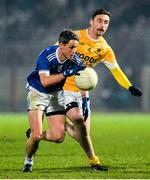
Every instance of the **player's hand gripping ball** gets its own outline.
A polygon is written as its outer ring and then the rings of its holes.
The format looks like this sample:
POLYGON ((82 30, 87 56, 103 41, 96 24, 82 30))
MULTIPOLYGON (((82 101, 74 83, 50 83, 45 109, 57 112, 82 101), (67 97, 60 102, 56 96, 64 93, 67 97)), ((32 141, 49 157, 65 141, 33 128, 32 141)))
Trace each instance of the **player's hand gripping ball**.
POLYGON ((95 70, 91 68, 86 67, 85 69, 78 72, 79 75, 76 75, 75 78, 75 82, 77 86, 80 90, 90 90, 94 89, 97 85, 98 81, 98 76, 95 70))

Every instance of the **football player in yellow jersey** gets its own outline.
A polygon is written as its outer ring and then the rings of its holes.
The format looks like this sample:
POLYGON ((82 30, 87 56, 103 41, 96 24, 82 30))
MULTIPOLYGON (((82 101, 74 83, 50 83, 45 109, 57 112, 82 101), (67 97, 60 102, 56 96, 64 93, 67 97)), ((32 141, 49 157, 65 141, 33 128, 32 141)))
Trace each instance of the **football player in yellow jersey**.
MULTIPOLYGON (((103 37, 103 36, 107 29, 109 25, 110 19, 111 14, 104 9, 98 9, 94 12, 90 22, 90 27, 87 29, 76 31, 79 38, 79 44, 77 48, 77 53, 87 67, 93 67, 102 62, 105 66, 109 69, 113 76, 120 85, 127 90, 129 90, 132 95, 137 96, 141 96, 142 94, 141 90, 137 87, 133 86, 126 76, 122 71, 119 66, 116 60, 115 55, 112 49, 103 37)), ((90 118, 89 95, 87 91, 80 91, 75 84, 74 77, 75 76, 68 77, 65 83, 64 87, 66 110, 66 114, 70 121, 67 121, 66 127, 68 134, 77 140, 80 144, 86 153, 89 159, 89 163, 92 167, 93 170, 106 170, 108 169, 102 166, 99 159, 95 154, 91 140, 90 135, 90 118), (81 122, 84 116, 84 122, 85 123, 81 122), (86 131, 85 129, 86 126, 86 131)))

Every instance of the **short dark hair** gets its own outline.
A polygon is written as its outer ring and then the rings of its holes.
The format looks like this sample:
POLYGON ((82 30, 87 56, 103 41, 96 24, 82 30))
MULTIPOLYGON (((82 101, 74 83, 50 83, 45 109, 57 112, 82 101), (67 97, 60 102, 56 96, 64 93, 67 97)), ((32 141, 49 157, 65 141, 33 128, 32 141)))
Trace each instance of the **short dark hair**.
POLYGON ((63 31, 62 31, 59 36, 58 42, 61 43, 66 44, 71 40, 75 40, 79 41, 79 38, 78 37, 72 30, 68 29, 63 31))
POLYGON ((105 8, 102 8, 98 9, 93 13, 92 18, 93 19, 96 17, 94 16, 101 15, 101 14, 108 15, 110 18, 111 16, 110 12, 104 9, 105 8))

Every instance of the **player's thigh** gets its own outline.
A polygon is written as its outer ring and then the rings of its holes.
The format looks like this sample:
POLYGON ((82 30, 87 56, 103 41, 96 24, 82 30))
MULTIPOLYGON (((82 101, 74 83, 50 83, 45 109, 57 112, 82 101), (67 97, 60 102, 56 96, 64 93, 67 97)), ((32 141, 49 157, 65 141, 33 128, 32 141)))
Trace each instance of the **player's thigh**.
POLYGON ((66 114, 66 115, 70 120, 75 121, 77 119, 83 119, 82 112, 80 108, 78 107, 73 107, 67 111, 66 114))
POLYGON ((69 108, 70 105, 70 107, 73 106, 78 107, 82 109, 82 100, 81 93, 80 92, 76 92, 72 91, 64 90, 64 96, 65 104, 66 108, 69 108))
POLYGON ((37 136, 42 134, 42 129, 43 131, 42 124, 44 113, 42 112, 44 112, 49 103, 48 95, 43 93, 37 93, 36 91, 29 89, 28 88, 27 100, 28 104, 27 102, 28 107, 27 107, 28 109, 29 121, 32 133, 32 135, 37 136))
MULTIPOLYGON (((82 105, 82 97, 80 92, 76 92, 70 91, 65 90, 64 92, 65 102, 66 110, 66 114, 69 119, 69 120, 73 121, 77 119, 83 118, 82 105)), ((84 123, 89 133, 90 131, 90 113, 89 111, 89 115, 87 119, 84 123)), ((66 121, 66 123, 71 123, 68 121, 66 121)), ((89 105, 89 110, 90 108, 90 103, 89 105)))
POLYGON ((80 92, 66 91, 65 89, 64 94, 65 99, 66 113, 68 118, 72 120, 76 118, 78 118, 82 116, 82 99, 81 94, 80 92))
POLYGON ((30 127, 32 132, 32 136, 37 137, 35 136, 40 136, 42 134, 43 128, 42 123, 43 111, 37 110, 30 110, 28 113, 30 127))
POLYGON ((56 133, 60 132, 64 133, 65 129, 65 113, 66 115, 65 111, 64 96, 63 91, 57 91, 59 92, 55 92, 51 93, 49 104, 47 107, 46 111, 46 115, 48 120, 48 125, 51 132, 52 134, 55 130, 55 133, 58 132, 56 133))
POLYGON ((63 135, 65 131, 65 115, 63 114, 57 114, 55 115, 47 116, 48 126, 51 132, 53 133, 57 133, 58 135, 58 133, 63 135))

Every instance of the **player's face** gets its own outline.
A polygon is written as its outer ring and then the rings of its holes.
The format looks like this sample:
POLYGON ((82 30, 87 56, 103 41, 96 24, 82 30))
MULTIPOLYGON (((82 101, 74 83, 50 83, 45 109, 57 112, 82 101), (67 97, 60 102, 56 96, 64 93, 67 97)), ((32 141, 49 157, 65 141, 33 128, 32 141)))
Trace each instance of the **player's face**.
POLYGON ((62 55, 63 54, 65 58, 69 59, 73 59, 72 58, 76 51, 78 45, 78 41, 76 40, 71 40, 66 44, 61 46, 62 51, 62 55))
POLYGON ((96 36, 101 36, 105 33, 108 28, 110 19, 108 15, 102 14, 100 15, 95 16, 95 18, 93 19, 91 19, 90 23, 93 34, 94 32, 96 36))

